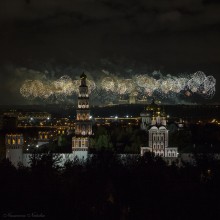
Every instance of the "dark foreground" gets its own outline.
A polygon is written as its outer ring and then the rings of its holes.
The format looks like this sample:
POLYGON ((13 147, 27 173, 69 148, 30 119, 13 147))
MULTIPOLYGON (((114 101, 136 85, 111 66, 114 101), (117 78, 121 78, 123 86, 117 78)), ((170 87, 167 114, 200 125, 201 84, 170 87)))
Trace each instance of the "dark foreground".
POLYGON ((25 168, 21 166, 17 171, 8 161, 2 160, 0 166, 0 201, 1 219, 20 217, 42 219, 73 219, 77 220, 90 219, 170 219, 180 220, 184 219, 220 219, 220 165, 219 161, 215 161, 211 156, 202 155, 198 157, 196 166, 186 165, 180 169, 174 165, 168 167, 161 159, 148 154, 141 158, 139 157, 127 158, 120 160, 111 152, 102 151, 84 164, 79 161, 70 162, 66 164, 64 169, 62 170, 55 164, 59 158, 55 158, 48 154, 38 158, 33 158, 31 168, 25 168))

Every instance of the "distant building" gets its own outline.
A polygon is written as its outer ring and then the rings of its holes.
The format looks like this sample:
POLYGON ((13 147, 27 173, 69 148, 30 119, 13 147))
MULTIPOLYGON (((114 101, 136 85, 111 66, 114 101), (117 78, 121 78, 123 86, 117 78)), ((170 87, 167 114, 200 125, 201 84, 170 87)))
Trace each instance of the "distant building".
POLYGON ((103 126, 110 126, 115 123, 120 124, 126 127, 129 126, 138 126, 139 124, 139 122, 140 118, 138 117, 133 117, 128 115, 124 117, 113 116, 111 117, 97 117, 93 118, 95 124, 98 126, 102 125, 103 126))
POLYGON ((130 93, 129 96, 129 104, 136 104, 138 100, 137 101, 138 92, 134 91, 130 93))
POLYGON ((135 91, 133 91, 129 94, 129 98, 127 99, 119 99, 118 103, 121 104, 147 104, 147 100, 145 99, 138 99, 138 92, 134 90, 135 91))
POLYGON ((146 112, 142 113, 141 114, 142 120, 141 124, 141 128, 148 131, 148 138, 149 136, 148 143, 148 147, 141 147, 141 155, 142 155, 146 152, 152 152, 157 156, 166 157, 164 158, 171 157, 178 157, 178 149, 174 147, 169 147, 168 143, 169 137, 168 133, 166 116, 165 112, 161 112, 161 111, 160 107, 156 106, 154 102, 154 100, 151 105, 147 108, 146 112))
POLYGON ((148 104, 147 108, 144 111, 140 113, 141 119, 141 129, 147 131, 150 125, 151 125, 151 121, 154 113, 157 111, 158 107, 159 106, 155 103, 154 98, 152 102, 149 106, 148 104))
POLYGON ((18 117, 18 121, 27 121, 38 120, 40 121, 47 120, 51 119, 51 114, 50 114, 46 112, 19 112, 17 116, 18 117))

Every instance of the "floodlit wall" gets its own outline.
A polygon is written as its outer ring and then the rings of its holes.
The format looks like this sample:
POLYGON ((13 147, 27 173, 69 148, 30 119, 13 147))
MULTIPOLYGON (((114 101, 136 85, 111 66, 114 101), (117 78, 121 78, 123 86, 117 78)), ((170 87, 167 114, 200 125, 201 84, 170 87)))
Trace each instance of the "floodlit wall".
POLYGON ((19 162, 20 163, 22 164, 23 162, 23 158, 22 149, 6 149, 6 158, 10 160, 8 161, 12 161, 10 162, 16 167, 18 167, 19 162))

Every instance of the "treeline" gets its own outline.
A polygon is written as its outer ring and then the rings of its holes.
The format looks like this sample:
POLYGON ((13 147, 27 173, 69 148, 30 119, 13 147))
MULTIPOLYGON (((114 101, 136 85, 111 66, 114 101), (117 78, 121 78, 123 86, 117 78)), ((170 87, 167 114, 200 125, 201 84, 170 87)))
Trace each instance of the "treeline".
POLYGON ((93 127, 94 135, 91 139, 91 150, 92 152, 96 152, 105 149, 107 149, 117 153, 126 153, 139 154, 140 152, 140 147, 143 146, 147 146, 148 144, 148 134, 146 131, 140 130, 139 126, 123 126, 122 124, 112 123, 111 126, 95 126, 93 127))
POLYGON ((220 201, 220 162, 210 155, 200 154, 195 154, 196 163, 194 166, 187 164, 181 167, 174 165, 168 166, 164 160, 149 153, 145 154, 143 157, 137 156, 126 156, 122 158, 111 151, 107 150, 100 150, 99 153, 93 155, 83 162, 76 158, 74 161, 67 161, 62 169, 59 165, 60 156, 49 153, 41 154, 34 154, 31 159, 30 167, 28 168, 21 165, 16 169, 6 160, 0 161, 0 198, 1 216, 6 218, 8 214, 26 215, 32 213, 44 215, 46 219, 90 219, 167 219, 220 219, 219 207, 220 201))
MULTIPOLYGON (((148 132, 141 130, 139 126, 123 126, 123 124, 112 123, 111 126, 94 126, 93 129, 95 135, 91 138, 91 145, 94 151, 96 152, 104 148, 111 150, 117 153, 130 153, 135 154, 140 153, 140 147, 144 146, 148 146, 148 132)), ((220 153, 220 126, 213 124, 192 124, 187 127, 183 129, 179 129, 176 125, 174 130, 172 128, 172 124, 168 126, 169 136, 169 147, 178 147, 179 153, 192 153, 196 150, 201 152, 220 153)))

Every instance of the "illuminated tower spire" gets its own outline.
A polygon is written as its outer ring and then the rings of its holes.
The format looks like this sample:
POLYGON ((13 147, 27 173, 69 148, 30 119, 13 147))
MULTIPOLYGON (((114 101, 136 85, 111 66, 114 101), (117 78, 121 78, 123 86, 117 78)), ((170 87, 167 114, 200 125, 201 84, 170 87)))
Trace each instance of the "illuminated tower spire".
POLYGON ((79 87, 78 101, 77 105, 78 105, 76 112, 77 113, 76 117, 75 130, 75 135, 72 140, 72 148, 73 152, 78 153, 76 152, 80 153, 75 155, 78 155, 84 151, 85 152, 86 151, 87 153, 89 146, 89 137, 92 133, 92 125, 90 117, 89 100, 88 87, 86 83, 87 76, 83 73, 80 77, 81 81, 81 83, 79 87))

